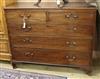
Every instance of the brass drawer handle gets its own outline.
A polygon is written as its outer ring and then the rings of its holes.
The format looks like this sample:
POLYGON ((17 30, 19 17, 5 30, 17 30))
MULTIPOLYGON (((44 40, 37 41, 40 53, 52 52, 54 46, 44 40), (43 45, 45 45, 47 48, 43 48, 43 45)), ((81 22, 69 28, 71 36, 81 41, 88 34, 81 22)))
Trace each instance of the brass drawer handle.
POLYGON ((65 18, 71 19, 71 18, 75 19, 78 18, 78 15, 71 13, 67 13, 69 14, 65 15, 65 18))
POLYGON ((28 18, 27 19, 31 17, 31 14, 22 14, 24 15, 20 14, 19 16, 23 18, 24 17, 28 18))
POLYGON ((32 44, 32 40, 28 40, 30 44, 31 42, 32 44))
POLYGON ((70 13, 66 15, 65 14, 65 18, 71 18, 72 14, 70 13))
POLYGON ((74 14, 76 15, 73 15, 73 18, 78 18, 78 15, 74 14))
POLYGON ((28 27, 27 21, 28 19, 31 15, 20 15, 21 18, 22 16, 22 22, 23 20, 22 27, 21 28, 26 31, 30 31, 32 28, 33 27, 28 27))
POLYGON ((30 52, 26 52, 25 55, 26 56, 30 55, 30 52))
POLYGON ((77 59, 76 56, 66 56, 66 59, 70 62, 75 61, 77 59))
POLYGON ((23 16, 23 22, 22 29, 25 29, 27 25, 26 21, 27 19, 27 17, 25 16, 23 16))
POLYGON ((25 56, 33 56, 35 54, 31 52, 27 52, 26 51, 25 56))
POLYGON ((73 27, 72 29, 73 31, 77 31, 77 27, 73 27))
POLYGON ((33 28, 30 26, 26 28, 31 29, 33 28))
POLYGON ((33 43, 32 42, 32 40, 28 38, 26 38, 22 40, 24 41, 23 42, 33 43))
MULTIPOLYGON (((25 27, 26 28, 22 28, 22 31, 27 32, 31 31, 32 29, 32 27, 31 26, 27 26, 25 23, 25 27)), ((23 26, 24 27, 24 23, 23 26)))
POLYGON ((66 42, 67 46, 72 47, 76 46, 77 43, 73 41, 69 42, 71 41, 68 41, 66 42))

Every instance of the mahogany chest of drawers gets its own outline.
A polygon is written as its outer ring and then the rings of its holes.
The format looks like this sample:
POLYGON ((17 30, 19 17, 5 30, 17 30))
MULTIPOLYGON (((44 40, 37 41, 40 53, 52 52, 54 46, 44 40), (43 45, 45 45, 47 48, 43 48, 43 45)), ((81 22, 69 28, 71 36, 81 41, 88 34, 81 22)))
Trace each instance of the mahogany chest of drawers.
POLYGON ((12 59, 12 63, 13 67, 15 67, 15 63, 28 63, 41 64, 50 65, 63 66, 76 67, 80 68, 89 72, 91 71, 92 61, 92 54, 94 47, 95 34, 96 16, 96 10, 94 7, 90 7, 84 4, 77 4, 75 3, 71 5, 70 3, 65 6, 66 7, 60 8, 56 7, 56 4, 51 3, 53 4, 45 5, 41 4, 41 7, 34 7, 33 4, 30 8, 31 4, 27 3, 27 6, 26 4, 15 5, 8 7, 5 8, 5 13, 7 24, 9 37, 11 49, 12 59))

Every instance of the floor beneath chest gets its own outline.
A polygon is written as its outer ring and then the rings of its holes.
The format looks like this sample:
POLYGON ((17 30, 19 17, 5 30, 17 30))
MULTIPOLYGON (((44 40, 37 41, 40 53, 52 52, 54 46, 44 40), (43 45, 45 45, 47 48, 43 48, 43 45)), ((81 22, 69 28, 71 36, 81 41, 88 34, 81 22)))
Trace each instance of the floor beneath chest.
MULTIPOLYGON (((30 72, 34 72, 46 74, 56 75, 68 77, 68 79, 85 79, 83 78, 90 79, 100 79, 100 60, 99 62, 100 59, 96 60, 95 59, 93 69, 92 76, 90 76, 86 74, 81 70, 76 69, 74 68, 60 67, 46 66, 39 65, 29 64, 18 64, 17 67, 19 67, 15 70, 20 70, 30 72)), ((10 63, 11 62, 8 62, 0 61, 0 68, 7 68, 12 69, 12 67, 10 63)))

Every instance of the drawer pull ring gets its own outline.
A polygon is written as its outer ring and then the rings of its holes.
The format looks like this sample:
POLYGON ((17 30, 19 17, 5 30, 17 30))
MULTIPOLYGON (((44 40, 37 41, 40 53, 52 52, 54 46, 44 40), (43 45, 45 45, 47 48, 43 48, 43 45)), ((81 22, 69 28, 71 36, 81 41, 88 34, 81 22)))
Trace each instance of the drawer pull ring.
POLYGON ((27 24, 26 25, 26 21, 27 17, 25 16, 23 16, 23 24, 22 29, 25 29, 27 24))
POLYGON ((23 22, 23 28, 22 26, 23 29, 26 28, 26 22, 23 22))
POLYGON ((22 18, 23 16, 23 23, 21 28, 25 31, 27 32, 31 30, 33 28, 29 26, 27 24, 27 19, 32 15, 28 15, 24 16, 26 15, 21 15, 22 18))

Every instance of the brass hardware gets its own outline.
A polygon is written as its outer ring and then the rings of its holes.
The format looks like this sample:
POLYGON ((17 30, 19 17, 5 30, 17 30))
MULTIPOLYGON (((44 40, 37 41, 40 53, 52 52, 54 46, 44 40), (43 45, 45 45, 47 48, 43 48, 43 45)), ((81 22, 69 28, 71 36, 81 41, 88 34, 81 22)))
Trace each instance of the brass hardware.
POLYGON ((27 52, 26 51, 25 56, 27 56, 31 54, 31 52, 27 52))
POLYGON ((32 27, 27 27, 28 29, 32 29, 32 27))
POLYGON ((31 28, 32 27, 27 27, 27 22, 28 18, 32 15, 28 14, 26 15, 20 15, 18 16, 22 17, 23 23, 21 28, 23 29, 27 29, 30 30, 31 28))
POLYGON ((66 59, 69 59, 69 56, 66 56, 66 59))
POLYGON ((33 56, 34 54, 35 53, 27 52, 26 51, 25 56, 33 56))
POLYGON ((72 42, 72 45, 76 45, 76 42, 72 42))
POLYGON ((27 14, 26 17, 29 18, 31 17, 31 14, 27 14))
POLYGON ((32 40, 29 40, 30 43, 32 43, 32 40))
POLYGON ((76 42, 71 41, 73 42, 69 41, 67 41, 66 43, 69 47, 73 47, 76 46, 76 42))
POLYGON ((18 15, 23 18, 23 17, 27 17, 27 19, 31 17, 31 14, 25 14, 21 15, 18 15))
POLYGON ((73 15, 70 13, 66 15, 65 14, 65 18, 69 18, 73 15))
POLYGON ((76 57, 75 56, 71 56, 73 57, 67 60, 71 62, 74 61, 75 61, 76 57))
POLYGON ((70 62, 74 61, 75 59, 76 61, 76 56, 66 56, 66 59, 70 62))
POLYGON ((71 58, 75 60, 77 58, 74 56, 71 58))
POLYGON ((24 41, 23 42, 33 43, 32 42, 32 40, 28 38, 26 38, 22 40, 24 41))
POLYGON ((25 16, 23 16, 23 24, 22 29, 25 29, 27 25, 26 23, 27 17, 25 16))
POLYGON ((25 38, 23 41, 24 42, 26 42, 25 38))
POLYGON ((31 53, 31 56, 35 55, 33 54, 35 53, 31 53))
POLYGON ((78 29, 75 27, 73 27, 73 31, 76 31, 78 29))
POLYGON ((77 15, 73 15, 74 18, 78 18, 78 16, 77 15))
POLYGON ((32 27, 29 26, 28 28, 28 24, 26 27, 27 28, 23 28, 21 29, 25 32, 27 32, 31 31, 32 27))
POLYGON ((65 43, 68 45, 71 43, 68 41, 65 43))
POLYGON ((71 18, 69 19, 73 18, 71 19, 75 18, 74 19, 78 18, 78 15, 70 13, 69 12, 66 16, 65 14, 65 18, 71 18))

